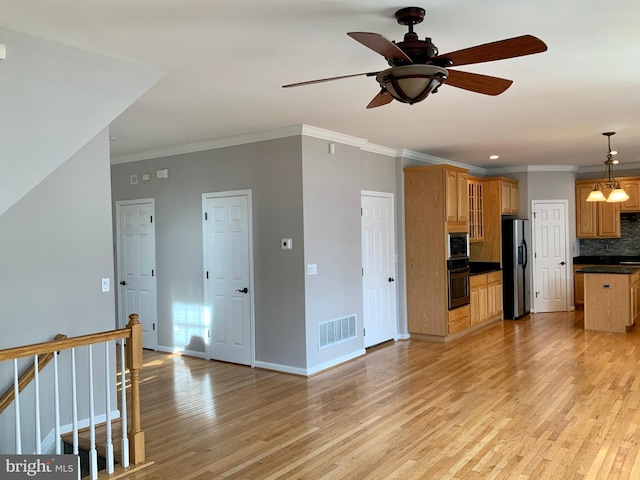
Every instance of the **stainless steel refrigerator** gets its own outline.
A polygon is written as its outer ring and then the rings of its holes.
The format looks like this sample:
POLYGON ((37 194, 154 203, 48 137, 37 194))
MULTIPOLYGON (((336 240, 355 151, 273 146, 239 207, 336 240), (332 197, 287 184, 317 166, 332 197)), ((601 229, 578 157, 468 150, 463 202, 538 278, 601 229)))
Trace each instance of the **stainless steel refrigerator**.
POLYGON ((530 313, 530 293, 529 248, 531 244, 530 237, 530 224, 528 219, 502 219, 502 256, 503 278, 503 305, 504 319, 517 319, 530 313))

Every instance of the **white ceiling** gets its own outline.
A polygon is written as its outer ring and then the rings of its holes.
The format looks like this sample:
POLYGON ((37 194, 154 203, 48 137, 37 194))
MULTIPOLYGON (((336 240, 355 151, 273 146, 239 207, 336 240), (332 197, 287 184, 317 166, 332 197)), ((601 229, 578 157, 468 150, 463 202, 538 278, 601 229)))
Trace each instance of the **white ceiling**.
POLYGON ((304 124, 370 140, 372 144, 406 149, 485 168, 526 165, 603 165, 607 148, 602 132, 617 131, 611 142, 622 164, 640 163, 640 3, 636 0, 597 1, 593 0, 431 0, 427 3, 405 4, 383 0, 179 0, 0 0, 0 24, 5 28, 165 71, 167 76, 111 124, 111 134, 121 138, 112 144, 112 155, 118 156, 304 124), (396 102, 370 110, 364 108, 379 91, 374 78, 360 77, 284 90, 282 84, 347 74, 383 70, 387 65, 383 58, 345 35, 349 31, 374 31, 399 42, 407 28, 396 23, 393 12, 407 6, 419 6, 427 9, 427 20, 415 28, 420 38, 431 37, 441 53, 524 34, 533 34, 548 43, 547 53, 460 68, 464 70, 515 80, 510 89, 496 98, 445 86, 421 103, 411 106, 396 102), (493 152, 502 155, 496 162, 487 158, 493 152))

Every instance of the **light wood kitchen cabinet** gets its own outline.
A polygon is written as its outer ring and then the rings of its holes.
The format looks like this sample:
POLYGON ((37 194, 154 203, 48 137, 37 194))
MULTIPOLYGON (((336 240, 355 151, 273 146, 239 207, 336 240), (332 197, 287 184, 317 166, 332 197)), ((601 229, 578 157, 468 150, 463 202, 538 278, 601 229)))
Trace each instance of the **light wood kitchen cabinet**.
POLYGON ((470 243, 481 242, 484 240, 484 211, 483 188, 483 181, 469 176, 468 181, 469 215, 469 239, 470 243))
MULTIPOLYGON (((593 180, 576 182, 576 237, 581 238, 621 238, 620 213, 620 203, 596 202, 586 202, 588 196, 593 189, 593 180)), ((607 195, 606 189, 603 194, 607 195)))
POLYGON ((486 274, 479 274, 470 277, 470 321, 471 325, 474 325, 488 319, 488 291, 486 274))
POLYGON ((622 333, 627 332, 629 326, 633 325, 640 311, 638 304, 638 289, 640 285, 640 272, 630 273, 606 273, 611 271, 602 269, 602 273, 594 272, 585 273, 584 283, 585 287, 584 326, 585 330, 592 330, 622 333))
POLYGON ((466 224, 469 219, 469 211, 467 179, 467 171, 463 169, 450 168, 445 169, 446 181, 446 199, 445 203, 446 213, 446 222, 462 223, 466 224))
POLYGON ((576 307, 584 305, 584 273, 578 273, 577 270, 586 266, 586 265, 573 265, 574 276, 573 280, 574 286, 574 306, 576 307))
POLYGON ((620 185, 630 197, 627 201, 620 203, 620 212, 640 212, 640 180, 634 179, 629 180, 621 180, 620 185))
POLYGON ((519 190, 517 181, 509 179, 500 179, 501 199, 501 214, 510 215, 517 215, 519 212, 519 190))
POLYGON ((472 261, 483 262, 494 262, 502 264, 502 232, 503 198, 506 190, 508 190, 509 195, 514 194, 517 199, 517 180, 511 179, 504 177, 491 177, 482 180, 483 212, 483 241, 470 243, 470 257, 472 261), (504 184, 510 185, 509 189, 503 189, 504 184), (511 187, 515 184, 515 188, 511 187))
POLYGON ((449 311, 448 300, 447 250, 446 245, 447 233, 453 231, 468 232, 467 170, 437 164, 437 166, 409 167, 404 169, 406 261, 407 318, 408 330, 414 339, 441 341, 453 334, 459 334, 470 327, 470 314, 468 305, 449 311), (454 221, 452 211, 456 212, 454 221), (464 208, 457 208, 462 203, 464 208))
POLYGON ((631 313, 632 321, 640 315, 640 271, 633 274, 631 281, 631 313))
POLYGON ((491 272, 487 274, 488 305, 488 317, 492 318, 503 313, 503 300, 502 277, 502 271, 497 271, 495 272, 491 272))
POLYGON ((502 271, 497 271, 484 274, 478 274, 470 277, 470 323, 472 325, 502 317, 502 271))
POLYGON ((471 324, 470 321, 470 310, 469 305, 468 305, 452 310, 448 311, 447 320, 447 332, 449 335, 463 331, 469 328, 471 324))

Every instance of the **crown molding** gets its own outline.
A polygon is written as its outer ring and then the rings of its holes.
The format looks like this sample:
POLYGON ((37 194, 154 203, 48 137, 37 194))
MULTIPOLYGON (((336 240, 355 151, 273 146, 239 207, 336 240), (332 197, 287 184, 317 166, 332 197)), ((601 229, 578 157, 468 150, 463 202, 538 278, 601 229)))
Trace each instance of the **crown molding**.
POLYGON ((222 148, 289 137, 303 134, 304 125, 295 125, 274 130, 257 132, 214 140, 188 144, 136 153, 132 154, 118 155, 111 157, 111 164, 119 164, 183 154, 222 148))
POLYGON ((397 158, 400 156, 400 151, 397 149, 369 143, 368 142, 360 148, 365 151, 382 155, 390 157, 397 158))
POLYGON ((402 149, 399 153, 402 158, 412 160, 431 165, 438 165, 445 164, 462 168, 468 169, 471 174, 479 176, 484 176, 488 173, 487 169, 471 165, 456 162, 430 155, 421 153, 406 149, 402 149))
POLYGON ((304 124, 302 124, 301 135, 330 141, 334 141, 343 144, 362 148, 368 141, 364 139, 324 129, 304 124))
POLYGON ((579 167, 572 165, 523 165, 525 166, 501 167, 488 169, 488 174, 492 175, 501 174, 533 172, 568 172, 577 173, 579 167))
MULTIPOLYGON (((617 164, 613 166, 613 170, 616 171, 631 170, 640 169, 640 163, 623 163, 617 164)), ((587 167, 579 167, 578 173, 588 173, 599 172, 601 173, 605 171, 605 167, 601 166, 589 166, 587 167)))

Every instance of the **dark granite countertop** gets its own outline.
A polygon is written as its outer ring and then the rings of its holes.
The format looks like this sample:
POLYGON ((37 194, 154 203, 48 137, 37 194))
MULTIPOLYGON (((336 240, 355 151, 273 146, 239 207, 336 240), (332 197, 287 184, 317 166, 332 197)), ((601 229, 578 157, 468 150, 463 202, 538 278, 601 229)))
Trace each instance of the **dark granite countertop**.
POLYGON ((615 256, 578 256, 573 258, 573 265, 583 265, 587 264, 594 265, 614 265, 625 264, 625 262, 637 262, 640 266, 640 256, 615 256))
POLYGON ((577 270, 578 273, 607 274, 625 274, 630 275, 636 273, 639 269, 640 271, 640 267, 629 267, 617 266, 603 265, 601 266, 588 266, 577 270))
POLYGON ((470 270, 470 275, 475 275, 487 273, 501 270, 499 262, 469 262, 470 270))

